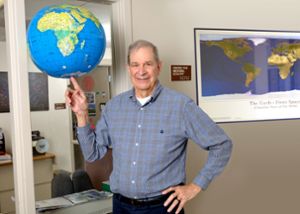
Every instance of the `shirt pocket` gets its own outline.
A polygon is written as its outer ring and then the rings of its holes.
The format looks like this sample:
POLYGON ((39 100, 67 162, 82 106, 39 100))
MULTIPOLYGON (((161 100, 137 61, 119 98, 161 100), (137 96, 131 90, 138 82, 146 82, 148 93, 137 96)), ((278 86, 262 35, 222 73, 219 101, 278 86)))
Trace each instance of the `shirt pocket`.
POLYGON ((162 150, 166 153, 171 152, 174 148, 175 147, 179 146, 184 140, 184 134, 181 129, 180 122, 180 121, 177 115, 167 114, 169 115, 164 115, 159 118, 159 122, 158 123, 155 127, 153 131, 153 142, 149 142, 152 144, 156 144, 157 147, 162 150))

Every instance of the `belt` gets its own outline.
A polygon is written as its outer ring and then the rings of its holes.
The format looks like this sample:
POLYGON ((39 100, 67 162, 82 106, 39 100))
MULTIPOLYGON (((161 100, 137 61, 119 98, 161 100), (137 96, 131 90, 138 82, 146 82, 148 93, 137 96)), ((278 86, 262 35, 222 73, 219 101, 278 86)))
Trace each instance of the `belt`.
POLYGON ((162 195, 157 196, 148 198, 140 199, 135 199, 129 198, 117 193, 114 193, 114 197, 120 201, 124 203, 136 206, 142 206, 153 205, 157 205, 162 203, 166 201, 170 194, 162 195))

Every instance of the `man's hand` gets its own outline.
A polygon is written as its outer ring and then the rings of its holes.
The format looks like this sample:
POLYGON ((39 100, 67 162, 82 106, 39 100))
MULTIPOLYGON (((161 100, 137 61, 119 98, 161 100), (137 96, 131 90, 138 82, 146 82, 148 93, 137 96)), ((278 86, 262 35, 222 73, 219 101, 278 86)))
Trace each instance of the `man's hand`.
POLYGON ((72 89, 68 88, 65 93, 65 100, 66 104, 70 107, 75 114, 77 118, 77 122, 79 127, 85 126, 87 124, 88 118, 87 119, 88 113, 88 106, 86 97, 84 93, 77 82, 74 77, 71 77, 70 80, 74 88, 75 89, 72 89))
POLYGON ((170 212, 177 206, 176 214, 177 214, 181 211, 179 210, 183 209, 183 208, 187 201, 191 200, 192 199, 201 191, 201 187, 193 183, 191 183, 186 185, 182 185, 171 187, 170 187, 162 192, 162 194, 166 194, 172 192, 173 192, 165 202, 164 205, 165 207, 169 206, 168 210, 166 211, 170 212))

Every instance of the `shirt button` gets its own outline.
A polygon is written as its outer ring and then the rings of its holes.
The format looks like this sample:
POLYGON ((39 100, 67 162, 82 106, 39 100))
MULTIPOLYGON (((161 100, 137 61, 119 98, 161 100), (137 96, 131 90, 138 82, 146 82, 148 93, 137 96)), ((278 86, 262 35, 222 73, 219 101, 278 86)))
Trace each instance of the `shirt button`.
POLYGON ((141 125, 139 123, 138 128, 141 128, 141 125))
POLYGON ((138 143, 134 144, 137 146, 140 144, 138 143))
POLYGON ((140 110, 144 110, 143 106, 141 109, 140 107, 140 110))
POLYGON ((136 162, 134 160, 132 164, 135 165, 136 165, 136 162))
POLYGON ((134 184, 135 184, 135 180, 132 180, 131 183, 134 184))

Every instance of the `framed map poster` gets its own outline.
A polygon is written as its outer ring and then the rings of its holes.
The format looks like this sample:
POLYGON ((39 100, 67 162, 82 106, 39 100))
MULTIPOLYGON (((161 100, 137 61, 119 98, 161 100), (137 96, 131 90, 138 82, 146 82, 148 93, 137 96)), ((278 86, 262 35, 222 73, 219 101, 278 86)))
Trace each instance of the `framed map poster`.
POLYGON ((300 118, 300 32, 282 31, 235 30, 217 29, 210 29, 194 28, 197 94, 197 104, 216 122, 227 122, 250 121, 269 120, 292 119, 300 118))

